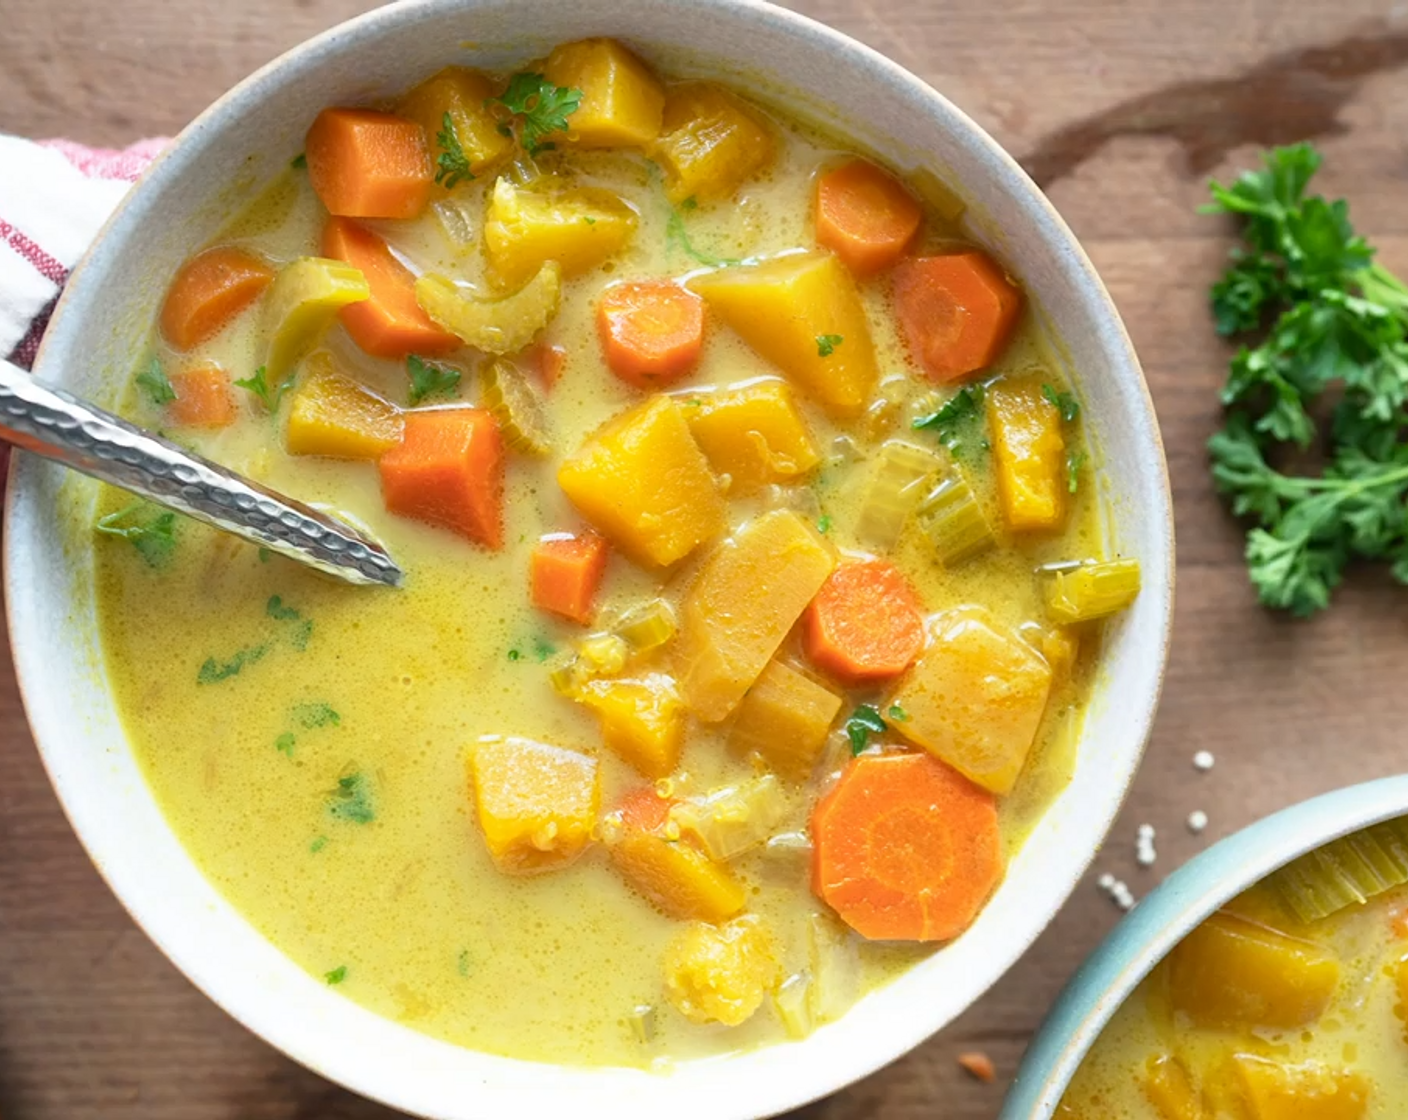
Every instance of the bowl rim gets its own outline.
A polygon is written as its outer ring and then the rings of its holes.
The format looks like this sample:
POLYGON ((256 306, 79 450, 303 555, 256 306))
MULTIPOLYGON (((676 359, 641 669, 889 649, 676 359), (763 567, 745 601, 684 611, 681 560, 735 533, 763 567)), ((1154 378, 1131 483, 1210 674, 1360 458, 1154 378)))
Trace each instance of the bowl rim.
MULTIPOLYGON (((1086 822, 1095 841, 1067 866, 1070 880, 1051 886, 1044 900, 1045 919, 1013 939, 1009 951, 989 959, 977 971, 969 1003, 976 1002, 1027 950, 1076 888, 1124 802, 1150 736, 1168 664, 1174 585, 1174 528, 1167 460, 1147 383, 1119 312, 1085 252, 1051 203, 1004 148, 941 93, 880 52, 812 18, 761 0, 657 0, 660 6, 709 10, 719 18, 794 35, 835 59, 865 68, 873 81, 888 84, 962 136, 962 142, 986 163, 996 193, 1005 193, 1027 210, 1043 244, 1066 255, 1081 310, 1097 325, 1101 349, 1120 380, 1129 379, 1129 421, 1139 429, 1141 451, 1154 456, 1150 534, 1162 537, 1144 593, 1154 598, 1150 689, 1123 729, 1131 746, 1101 808, 1086 822)), ((270 1010, 241 1006, 228 982, 193 954, 182 953, 158 930, 170 924, 136 908, 117 884, 118 871, 105 865, 99 845, 68 804, 57 758, 40 744, 63 733, 40 716, 44 669, 36 644, 17 640, 33 615, 18 593, 17 571, 24 565, 13 527, 15 499, 39 467, 31 455, 19 454, 6 489, 4 590, 12 652, 24 707, 44 765, 70 823, 95 866, 136 923, 189 980, 250 1031, 320 1075, 393 1106, 424 1116, 450 1115, 405 1091, 370 1081, 364 1071, 284 1027, 270 1010)), ((165 185, 192 173, 193 150, 244 104, 262 102, 277 79, 352 41, 375 41, 382 29, 475 8, 479 0, 403 0, 344 21, 295 46, 245 78, 203 111, 157 158, 103 226, 64 288, 36 358, 35 369, 42 371, 60 336, 81 330, 83 303, 96 297, 85 279, 122 229, 144 224, 146 201, 165 185)), ((948 1023, 953 1016, 930 1011, 878 1039, 854 1038, 855 1046, 843 1059, 817 1064, 793 1086, 766 1086, 753 1094, 746 1109, 731 1112, 716 1099, 709 1104, 709 1116, 762 1116, 801 1106, 852 1083, 899 1058, 948 1023)), ((804 1049, 836 1023, 788 1049, 804 1049)), ((531 1062, 544 1071, 570 1068, 531 1062)), ((746 1061, 748 1054, 713 1061, 746 1061)))
POLYGON ((1345 787, 1290 805, 1227 836, 1183 865, 1135 906, 1088 957, 1063 988, 1027 1050, 997 1120, 1050 1120, 1073 1076, 1107 1024, 1135 989, 1185 936, 1227 902, 1294 859, 1346 835, 1408 813, 1408 775, 1396 775, 1345 787))

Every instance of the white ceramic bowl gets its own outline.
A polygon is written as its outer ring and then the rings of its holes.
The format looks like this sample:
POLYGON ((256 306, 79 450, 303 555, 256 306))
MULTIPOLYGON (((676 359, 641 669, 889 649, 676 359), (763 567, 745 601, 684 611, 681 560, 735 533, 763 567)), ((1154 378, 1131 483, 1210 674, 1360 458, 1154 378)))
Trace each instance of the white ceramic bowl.
POLYGON ((1005 882, 969 933, 804 1042, 679 1067, 668 1077, 627 1070, 552 1067, 487 1056, 434 1040, 363 1010, 298 969, 237 914, 198 872, 157 808, 127 745, 105 682, 92 595, 92 485, 23 456, 12 471, 5 534, 5 585, 15 662, 35 738, 66 811, 95 863, 138 922, 192 981, 252 1030, 299 1061, 346 1086, 412 1113, 438 1118, 545 1116, 565 1106, 579 1119, 759 1117, 797 1106, 868 1074, 918 1044, 963 1011, 1026 950, 1074 888, 1110 825, 1142 752, 1157 701, 1170 629, 1173 555, 1170 498, 1159 433, 1137 360, 1109 297, 1067 227, 1012 159, 953 105, 897 65, 823 25, 755 0, 405 0, 331 30, 258 72, 204 113, 147 173, 75 273, 49 328, 36 373, 91 399, 109 402, 135 362, 171 271, 302 148, 304 133, 320 106, 377 98, 453 61, 501 70, 540 56, 556 42, 594 35, 618 35, 670 70, 734 80, 761 99, 840 128, 900 168, 932 170, 968 203, 972 230, 1021 276, 1046 327, 1068 356, 1098 453, 1095 472, 1109 502, 1116 545, 1143 563, 1145 587, 1134 607, 1115 622, 1075 776, 1009 869, 1005 882))

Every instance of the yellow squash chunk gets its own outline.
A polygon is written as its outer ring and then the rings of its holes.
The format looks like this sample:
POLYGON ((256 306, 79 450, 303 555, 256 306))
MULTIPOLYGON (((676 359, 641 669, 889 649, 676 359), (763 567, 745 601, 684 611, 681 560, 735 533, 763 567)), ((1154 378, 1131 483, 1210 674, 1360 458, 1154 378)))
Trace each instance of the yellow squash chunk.
POLYGON ((340 309, 350 304, 365 301, 370 297, 370 288, 362 271, 340 261, 303 256, 282 267, 264 298, 264 333, 270 341, 264 363, 266 384, 272 388, 283 383, 296 366, 321 340, 340 309))
POLYGON ((931 621, 929 646, 889 700, 907 713, 908 718, 893 725, 905 738, 929 751, 981 786, 1001 796, 1009 793, 1024 765, 1039 728, 1051 686, 1051 671, 1045 660, 1017 635, 999 628, 983 608, 959 607, 939 614, 931 621))
POLYGON ((564 277, 577 276, 595 267, 620 250, 636 229, 637 214, 614 193, 595 187, 520 187, 501 177, 495 184, 486 212, 484 232, 487 259, 496 276, 509 288, 527 282, 546 262, 557 261, 564 277))
POLYGON ((580 90, 583 94, 578 108, 568 117, 569 133, 562 143, 583 148, 642 147, 654 140, 660 131, 665 101, 665 89, 646 64, 621 44, 612 39, 590 39, 556 46, 545 63, 543 73, 555 86, 580 90))
POLYGON ((557 481, 577 509, 620 549, 637 562, 662 566, 674 563, 725 529, 726 505, 705 458, 692 437, 678 401, 657 394, 606 424, 560 467, 557 481))
POLYGON ((1066 446, 1060 413, 1035 380, 1000 381, 988 388, 985 399, 1001 507, 1007 527, 1014 532, 1058 530, 1064 520, 1068 490, 1066 479, 1066 446))
POLYGON ((290 454, 322 456, 344 459, 375 460, 402 441, 403 419, 399 409, 354 380, 337 372, 325 354, 317 354, 309 363, 310 371, 292 394, 286 434, 287 449, 290 454))
POLYGON ((762 381, 692 398, 685 402, 691 432, 716 472, 730 475, 736 488, 744 488, 791 480, 811 470, 819 460, 818 450, 786 384, 776 381, 762 381))
POLYGON ((687 285, 704 298, 711 311, 743 338, 760 355, 777 366, 804 393, 835 417, 855 417, 869 403, 878 374, 868 322, 855 284, 847 268, 829 253, 810 252, 784 255, 755 264, 720 269, 694 277, 687 285))
POLYGON ((476 744, 467 761, 479 825, 492 858, 501 871, 513 874, 534 874, 558 869, 575 861, 587 846, 598 814, 600 797, 598 761, 591 756, 522 738, 491 738, 476 744))
POLYGON ((1171 1006, 1199 1026, 1213 1028, 1259 1028, 1292 1029, 1313 1023, 1326 1009, 1340 978, 1339 962, 1327 947, 1294 939, 1270 929, 1226 914, 1216 914, 1200 925, 1173 950, 1168 959, 1168 990, 1171 1006))
POLYGON ((424 274, 416 280, 415 293, 418 304, 435 323, 457 336, 465 343, 490 354, 500 355, 523 350, 555 315, 560 302, 561 270, 557 262, 545 262, 521 288, 498 299, 476 299, 448 278, 437 274, 424 274))
POLYGON ((729 747, 740 754, 758 753, 771 769, 792 780, 801 781, 808 777, 822 751, 830 728, 842 704, 842 698, 779 661, 771 661, 741 701, 729 740, 729 747))
POLYGON ((579 697, 581 702, 599 716, 604 744, 644 776, 651 778, 664 778, 676 768, 683 743, 685 709, 669 677, 653 672, 641 680, 592 680, 583 685, 579 697))
POLYGON ((660 136, 649 149, 651 157, 665 169, 667 196, 676 204, 690 197, 703 201, 729 199, 745 181, 763 172, 775 158, 776 142, 772 129, 760 114, 729 92, 711 83, 693 82, 672 87, 666 98, 660 136))
POLYGON ((686 839, 668 839, 661 835, 628 827, 624 833, 610 845, 610 859, 623 878, 649 902, 670 917, 716 923, 724 921, 742 910, 747 898, 745 890, 724 865, 715 862, 686 839))
POLYGON ((421 124, 433 162, 437 161, 445 149, 438 143, 438 134, 445 130, 444 117, 449 113, 454 134, 473 174, 478 175, 510 154, 514 145, 512 137, 505 136, 499 131, 498 122, 484 103, 498 92, 492 81, 484 75, 471 69, 451 66, 443 69, 419 84, 402 97, 395 110, 397 115, 421 124))
POLYGON ((1367 1113, 1370 1096, 1370 1084, 1362 1074, 1347 1069, 1327 1067, 1315 1062, 1294 1065, 1247 1054, 1237 1054, 1234 1059, 1251 1120, 1361 1120, 1367 1113))
POLYGON ((1202 1104, 1186 1068, 1176 1057, 1165 1053, 1149 1058, 1140 1076, 1140 1084, 1144 1094, 1154 1108, 1158 1120, 1205 1120, 1202 1104))
POLYGON ((712 722, 723 720, 734 710, 764 670, 789 631, 830 574, 836 563, 833 553, 812 526, 792 511, 778 510, 757 517, 713 551, 684 598, 676 658, 685 701, 700 718, 712 722))
POLYGON ((739 1026, 756 1012, 768 992, 779 982, 781 973, 772 937, 756 915, 744 915, 720 927, 696 923, 677 933, 666 949, 664 965, 667 997, 680 1013, 696 1024, 718 1022, 728 1026, 739 1026))

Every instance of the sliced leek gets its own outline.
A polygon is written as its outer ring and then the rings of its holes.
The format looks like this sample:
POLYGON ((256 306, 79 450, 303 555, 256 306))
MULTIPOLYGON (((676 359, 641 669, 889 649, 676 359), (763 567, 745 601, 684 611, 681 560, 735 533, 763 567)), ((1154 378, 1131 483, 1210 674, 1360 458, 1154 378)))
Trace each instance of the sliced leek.
POLYGON ((444 198, 433 203, 431 209, 447 240, 458 254, 468 253, 478 244, 479 234, 467 207, 458 199, 444 198))
POLYGON ((670 810, 669 817, 682 831, 694 835, 712 859, 720 862, 730 860, 764 843, 788 809, 779 780, 770 773, 732 785, 722 787, 702 796, 680 800, 670 810))
POLYGON ((898 539, 907 520, 929 488, 928 482, 944 465, 943 461, 931 451, 899 440, 891 440, 883 444, 859 516, 856 532, 861 541, 880 549, 891 549, 898 539))
POLYGON ((1088 563, 1066 570, 1047 571, 1043 576, 1046 611, 1051 621, 1061 624, 1071 624, 1105 617, 1129 606, 1137 596, 1141 585, 1140 565, 1136 559, 1125 559, 1088 563))
POLYGON ((953 567, 984 552, 996 543, 992 528, 970 487, 960 474, 954 472, 943 479, 924 496, 916 510, 917 522, 945 566, 953 567))
POLYGON ((415 290, 417 302, 433 321, 471 346, 490 354, 503 355, 524 349, 555 315, 559 306, 561 289, 561 267, 550 260, 522 287, 508 296, 488 300, 475 298, 444 276, 426 273, 417 280, 415 290))
POLYGON ((788 977, 773 993, 773 1001, 779 1017, 789 1037, 795 1039, 805 1038, 813 1032, 814 1024, 811 1008, 812 979, 808 971, 804 970, 788 977))
POLYGON ((523 373, 507 360, 497 359, 486 363, 481 372, 482 403, 497 420, 505 442, 513 449, 532 456, 544 456, 550 452, 552 445, 546 410, 540 395, 523 373))
POLYGON ((1273 873, 1268 880, 1296 916, 1306 922, 1316 921, 1356 904, 1360 904, 1408 881, 1408 818, 1396 818, 1332 842, 1295 860, 1273 873))
POLYGON ((655 650, 670 641, 676 634, 678 627, 674 614, 668 604, 663 599, 655 599, 627 613, 613 628, 613 632, 627 643, 635 653, 640 654, 655 650))

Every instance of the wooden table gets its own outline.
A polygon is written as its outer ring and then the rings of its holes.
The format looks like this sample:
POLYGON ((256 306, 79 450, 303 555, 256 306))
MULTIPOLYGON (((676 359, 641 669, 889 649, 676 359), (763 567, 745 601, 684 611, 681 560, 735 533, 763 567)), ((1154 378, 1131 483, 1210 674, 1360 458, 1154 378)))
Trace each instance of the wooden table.
MULTIPOLYGON (((1241 563, 1241 537, 1211 492, 1202 446, 1218 420, 1217 394, 1227 355, 1210 330, 1204 295, 1226 248, 1224 228, 1195 214, 1208 174, 1229 175, 1252 159, 1255 145, 1315 136, 1329 157, 1321 189, 1352 198, 1354 216, 1393 267, 1408 268, 1408 4, 1360 0, 860 0, 806 0, 796 6, 887 53, 949 95, 1022 159, 1074 226, 1110 286, 1144 361, 1167 443, 1178 520, 1179 590, 1174 652, 1162 710, 1144 767, 1098 867, 1123 876, 1138 894, 1208 841, 1313 793, 1403 769, 1408 702, 1402 667, 1408 596, 1378 573, 1356 573, 1329 614, 1307 625, 1272 617, 1255 606, 1241 563), (1160 859, 1153 871, 1136 868, 1133 835, 1143 821, 1158 828, 1160 859), (1202 839, 1186 833, 1183 821, 1196 808, 1213 822, 1202 839), (1214 751, 1217 768, 1203 775, 1190 764, 1195 749, 1214 751)), ((13 1120, 370 1120, 395 1114, 319 1080, 248 1033, 191 987, 133 925, 77 846, 46 780, 27 733, 6 650, 0 664, 0 1113, 13 1120)), ((111 145, 177 129, 236 80, 294 43, 370 5, 366 0, 5 0, 0 47, 0 130, 111 145)), ((950 1029, 882 1073, 797 1115, 819 1120, 877 1117, 977 1120, 995 1115, 1002 1087, 974 1082, 955 1063, 962 1050, 987 1050, 1005 1082, 1053 995, 1119 915, 1088 881, 1025 960, 950 1029)))

